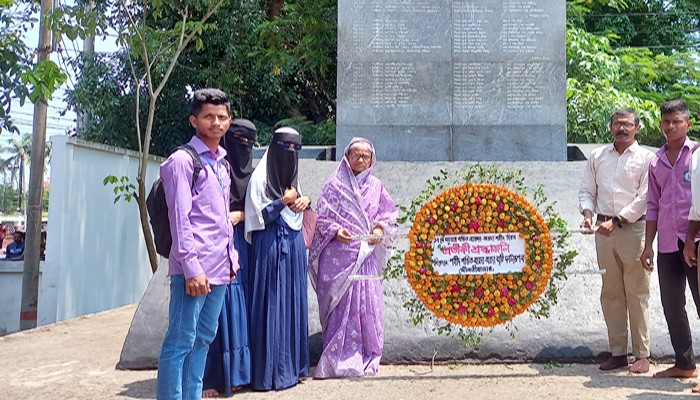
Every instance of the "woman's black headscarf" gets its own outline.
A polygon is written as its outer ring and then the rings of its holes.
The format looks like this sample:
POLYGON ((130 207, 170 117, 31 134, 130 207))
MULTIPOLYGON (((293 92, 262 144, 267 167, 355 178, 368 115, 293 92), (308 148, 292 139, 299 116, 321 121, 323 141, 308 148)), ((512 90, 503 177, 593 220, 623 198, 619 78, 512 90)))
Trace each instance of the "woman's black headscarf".
POLYGON ((245 208, 246 191, 248 183, 254 169, 252 163, 252 150, 257 133, 257 129, 251 121, 244 119, 234 119, 225 135, 222 139, 222 145, 225 149, 227 153, 226 157, 231 166, 232 180, 230 188, 230 211, 243 211, 245 208), (244 140, 239 137, 248 139, 244 140))
POLYGON ((297 178, 298 166, 298 150, 291 146, 285 146, 281 143, 290 143, 301 146, 301 136, 297 131, 289 127, 284 127, 276 130, 268 149, 267 156, 267 178, 266 193, 269 198, 273 200, 283 197, 285 189, 292 187, 298 190, 297 178))

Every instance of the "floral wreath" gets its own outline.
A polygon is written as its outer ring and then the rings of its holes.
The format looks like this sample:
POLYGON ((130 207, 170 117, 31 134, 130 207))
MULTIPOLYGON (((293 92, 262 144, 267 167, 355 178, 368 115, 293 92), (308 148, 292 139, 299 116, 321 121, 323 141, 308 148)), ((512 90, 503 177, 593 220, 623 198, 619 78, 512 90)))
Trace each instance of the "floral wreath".
POLYGON ((417 214, 409 234, 410 249, 405 256, 405 267, 409 282, 422 302, 438 317, 459 325, 471 327, 488 327, 504 323, 523 312, 538 299, 547 286, 552 270, 552 239, 547 225, 537 209, 524 197, 505 187, 487 183, 469 183, 445 190, 426 203, 417 214), (525 240, 524 268, 519 272, 474 275, 444 274, 435 271, 431 258, 438 245, 434 241, 437 236, 463 234, 514 233, 525 240))
POLYGON ((498 324, 502 324, 513 339, 517 331, 513 317, 525 311, 534 319, 548 318, 558 302, 561 289, 567 278, 566 270, 573 264, 577 251, 568 248, 571 235, 567 227, 567 222, 555 212, 554 203, 548 199, 542 186, 528 187, 521 171, 500 169, 496 166, 477 163, 467 167, 450 171, 445 169, 426 181, 422 191, 408 204, 397 206, 402 211, 397 222, 411 226, 408 247, 395 242, 389 262, 383 273, 385 279, 405 278, 415 290, 405 291, 403 308, 407 310, 412 324, 427 327, 439 335, 457 338, 468 346, 479 345, 498 324), (517 272, 495 273, 504 269, 496 269, 490 274, 475 275, 451 274, 438 264, 445 261, 439 257, 433 266, 433 251, 445 252, 440 247, 455 235, 459 237, 498 236, 515 237, 519 247, 517 253, 520 258, 517 272))

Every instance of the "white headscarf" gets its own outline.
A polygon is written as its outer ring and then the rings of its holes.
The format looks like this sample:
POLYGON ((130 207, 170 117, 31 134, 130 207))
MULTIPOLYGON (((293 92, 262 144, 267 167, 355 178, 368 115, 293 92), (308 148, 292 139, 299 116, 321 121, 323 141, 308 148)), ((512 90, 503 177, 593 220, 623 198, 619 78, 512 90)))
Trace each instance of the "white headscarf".
MULTIPOLYGON (((267 161, 268 151, 267 149, 260 161, 257 165, 249 181, 246 195, 245 210, 245 238, 248 243, 252 243, 252 232, 264 230, 265 226, 262 210, 276 199, 270 199, 266 193, 267 173, 267 161)), ((297 231, 301 230, 303 219, 303 213, 296 213, 286 206, 281 212, 281 217, 290 228, 297 231)), ((301 188, 298 184, 298 193, 301 197, 301 188)))

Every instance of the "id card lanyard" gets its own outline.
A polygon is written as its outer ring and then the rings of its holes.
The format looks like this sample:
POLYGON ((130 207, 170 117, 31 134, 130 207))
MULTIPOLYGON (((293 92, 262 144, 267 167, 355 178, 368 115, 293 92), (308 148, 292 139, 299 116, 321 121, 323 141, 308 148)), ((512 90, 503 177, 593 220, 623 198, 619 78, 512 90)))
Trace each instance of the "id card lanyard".
POLYGON ((215 174, 219 183, 219 185, 223 193, 225 187, 223 178, 222 177, 220 173, 220 168, 217 168, 222 164, 219 162, 217 162, 217 167, 214 166, 214 162, 205 154, 202 154, 203 157, 206 163, 210 166, 212 170, 215 174))

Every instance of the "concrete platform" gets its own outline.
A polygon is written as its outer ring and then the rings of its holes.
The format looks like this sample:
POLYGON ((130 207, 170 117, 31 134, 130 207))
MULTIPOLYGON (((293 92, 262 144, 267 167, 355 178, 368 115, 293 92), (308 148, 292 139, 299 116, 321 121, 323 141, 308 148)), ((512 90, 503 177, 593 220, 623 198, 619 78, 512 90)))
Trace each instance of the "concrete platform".
MULTIPOLYGON (((413 326, 402 306, 411 288, 406 281, 397 279, 384 282, 386 308, 384 361, 388 363, 413 363, 433 360, 492 360, 549 362, 592 362, 603 357, 608 350, 607 335, 599 301, 601 279, 599 275, 571 273, 561 292, 559 303, 553 310, 550 319, 535 320, 526 313, 515 318, 514 325, 518 328, 513 339, 505 328, 500 326, 490 331, 483 346, 468 348, 454 340, 439 336, 426 327, 413 326)), ((522 171, 529 186, 542 185, 549 199, 557 201, 555 209, 567 221, 570 227, 578 227, 581 222, 577 194, 585 162, 523 162, 519 163, 493 163, 501 168, 522 171)), ((145 368, 154 367, 163 337, 167 307, 163 292, 151 297, 149 288, 144 298, 154 300, 142 302, 136 314, 124 347, 119 368, 145 368)), ((453 163, 441 162, 419 163, 396 162, 384 163, 380 161, 373 173, 384 182, 397 204, 408 204, 422 189, 427 178, 438 175, 441 169, 452 170, 467 167, 471 163, 453 163)), ((658 360, 672 360, 673 354, 659 296, 657 274, 652 273, 650 317, 652 357, 658 360)), ((305 193, 316 199, 322 185, 336 166, 336 162, 300 160, 300 180, 305 193)), ((596 269, 594 237, 579 235, 572 238, 571 248, 580 252, 571 270, 582 271, 596 269)), ((309 319, 312 360, 317 359, 320 349, 320 328, 315 292, 309 290, 309 319)), ((697 334, 694 343, 696 349, 700 349, 700 323, 694 306, 690 300, 687 307, 692 331, 697 334)), ((156 276, 153 287, 163 289, 165 278, 156 276)))

